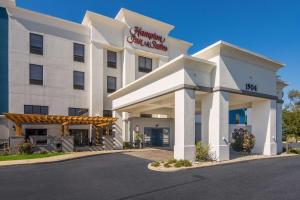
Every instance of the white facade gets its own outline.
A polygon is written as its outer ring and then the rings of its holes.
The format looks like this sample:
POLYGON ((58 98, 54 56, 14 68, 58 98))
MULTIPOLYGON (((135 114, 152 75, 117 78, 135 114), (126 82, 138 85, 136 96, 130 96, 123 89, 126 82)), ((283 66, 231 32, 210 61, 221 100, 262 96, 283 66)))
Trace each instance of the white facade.
MULTIPOLYGON (((186 53, 192 44, 169 36, 170 32, 174 26, 122 8, 114 19, 102 15, 87 11, 81 24, 71 22, 16 7, 11 1, 5 1, 0 6, 5 7, 8 17, 8 77, 8 96, 9 102, 8 109, 1 112, 24 113, 24 105, 33 105, 48 106, 48 115, 69 115, 69 108, 75 108, 88 109, 89 116, 103 116, 105 111, 114 111, 114 116, 118 118, 115 128, 115 148, 122 148, 123 142, 133 142, 136 132, 143 135, 150 134, 153 140, 151 144, 159 146, 163 139, 154 135, 158 132, 165 137, 161 131, 168 130, 167 139, 169 148, 174 149, 174 158, 194 160, 195 155, 195 142, 196 132, 201 132, 201 139, 208 144, 218 160, 226 160, 230 158, 229 147, 230 135, 228 120, 228 114, 231 109, 238 108, 251 108, 251 128, 257 139, 256 152, 271 155, 281 151, 281 94, 285 83, 276 79, 276 72, 283 64, 271 60, 265 57, 227 43, 220 41, 190 56, 186 53), (43 85, 30 84, 29 64, 43 65, 43 85), (43 55, 30 54, 30 33, 38 34, 43 36, 43 55), (73 89, 73 71, 84 72, 84 90, 73 89), (78 62, 73 59, 73 43, 84 45, 84 62, 78 62), (116 52, 116 68, 108 67, 108 51, 116 52), (108 91, 107 84, 108 77, 115 77, 116 91, 108 91), (145 64, 151 60, 151 69, 147 73, 140 69, 141 65, 140 57, 144 60, 145 64), (201 113, 201 130, 195 130, 195 117, 195 113, 201 113), (155 116, 155 118, 139 117, 144 114, 155 116)), ((3 138, 15 135, 11 125, 0 118, 0 136, 3 138)), ((59 135, 59 126, 46 126, 38 125, 49 130, 48 135, 59 135)), ((83 129, 89 129, 89 140, 92 140, 92 127, 82 126, 83 129)), ((28 128, 37 128, 30 125, 23 126, 23 133, 28 128)))

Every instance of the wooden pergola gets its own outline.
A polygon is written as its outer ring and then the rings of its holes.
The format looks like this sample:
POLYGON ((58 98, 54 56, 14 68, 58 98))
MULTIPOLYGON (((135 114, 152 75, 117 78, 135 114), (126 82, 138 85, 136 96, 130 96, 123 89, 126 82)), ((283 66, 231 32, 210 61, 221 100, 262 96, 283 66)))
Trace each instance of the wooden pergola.
POLYGON ((109 126, 114 124, 117 119, 117 118, 110 117, 88 116, 73 116, 51 115, 28 114, 27 114, 5 113, 5 117, 10 120, 14 122, 16 126, 15 125, 16 136, 21 136, 22 134, 22 124, 60 124, 61 126, 61 133, 63 137, 66 132, 68 135, 69 125, 93 125, 98 128, 96 130, 98 134, 99 130, 99 127, 104 127, 109 126))

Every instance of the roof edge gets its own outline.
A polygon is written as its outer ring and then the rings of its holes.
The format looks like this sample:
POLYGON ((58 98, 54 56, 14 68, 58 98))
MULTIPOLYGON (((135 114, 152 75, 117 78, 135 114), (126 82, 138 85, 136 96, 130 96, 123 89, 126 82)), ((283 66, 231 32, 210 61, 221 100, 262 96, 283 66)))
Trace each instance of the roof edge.
POLYGON ((276 61, 268 57, 254 52, 244 48, 242 48, 236 45, 226 42, 222 40, 220 40, 199 51, 192 55, 194 56, 198 56, 203 53, 207 52, 207 51, 212 49, 215 48, 220 48, 223 46, 231 48, 239 51, 249 55, 252 56, 254 56, 258 58, 266 61, 271 63, 277 67, 275 68, 280 68, 286 65, 278 61, 276 61))

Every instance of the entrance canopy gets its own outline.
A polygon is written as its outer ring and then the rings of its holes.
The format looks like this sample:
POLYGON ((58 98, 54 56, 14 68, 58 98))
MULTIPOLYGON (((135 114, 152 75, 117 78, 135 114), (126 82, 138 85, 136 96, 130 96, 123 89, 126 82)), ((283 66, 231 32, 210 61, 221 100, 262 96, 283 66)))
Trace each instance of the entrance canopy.
POLYGON ((14 122, 16 125, 16 134, 17 136, 21 135, 21 128, 22 124, 61 124, 62 126, 73 125, 93 125, 97 127, 100 127, 112 125, 118 119, 116 118, 111 117, 87 116, 71 116, 53 115, 49 115, 29 114, 28 114, 5 113, 5 117, 10 120, 14 122))
POLYGON ((173 107, 172 102, 168 99, 173 99, 174 92, 184 88, 200 91, 206 93, 212 90, 211 72, 216 67, 215 63, 191 56, 181 55, 162 66, 156 69, 144 76, 136 80, 108 96, 108 97, 112 99, 112 104, 113 110, 125 112, 134 112, 140 109, 137 106, 142 105, 141 109, 145 109, 144 102, 151 100, 152 104, 148 109, 161 109, 163 104, 167 108, 173 107), (154 101, 158 100, 158 102, 154 101))

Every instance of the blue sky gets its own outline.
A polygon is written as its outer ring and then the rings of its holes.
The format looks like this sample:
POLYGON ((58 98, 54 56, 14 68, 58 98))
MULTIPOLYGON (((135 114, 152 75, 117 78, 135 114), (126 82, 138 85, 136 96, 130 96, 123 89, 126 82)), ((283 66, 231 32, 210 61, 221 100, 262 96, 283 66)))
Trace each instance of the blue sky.
POLYGON ((190 50, 191 54, 219 40, 223 40, 248 49, 282 62, 286 64, 285 68, 280 70, 279 75, 291 85, 286 90, 292 89, 300 89, 300 1, 296 0, 226 0, 205 0, 207 1, 195 0, 174 1, 168 0, 63 0, 17 0, 17 6, 40 12, 76 22, 81 23, 86 9, 95 12, 111 17, 115 17, 119 9, 123 7, 174 25, 175 28, 170 35, 193 43, 194 45, 190 50))

